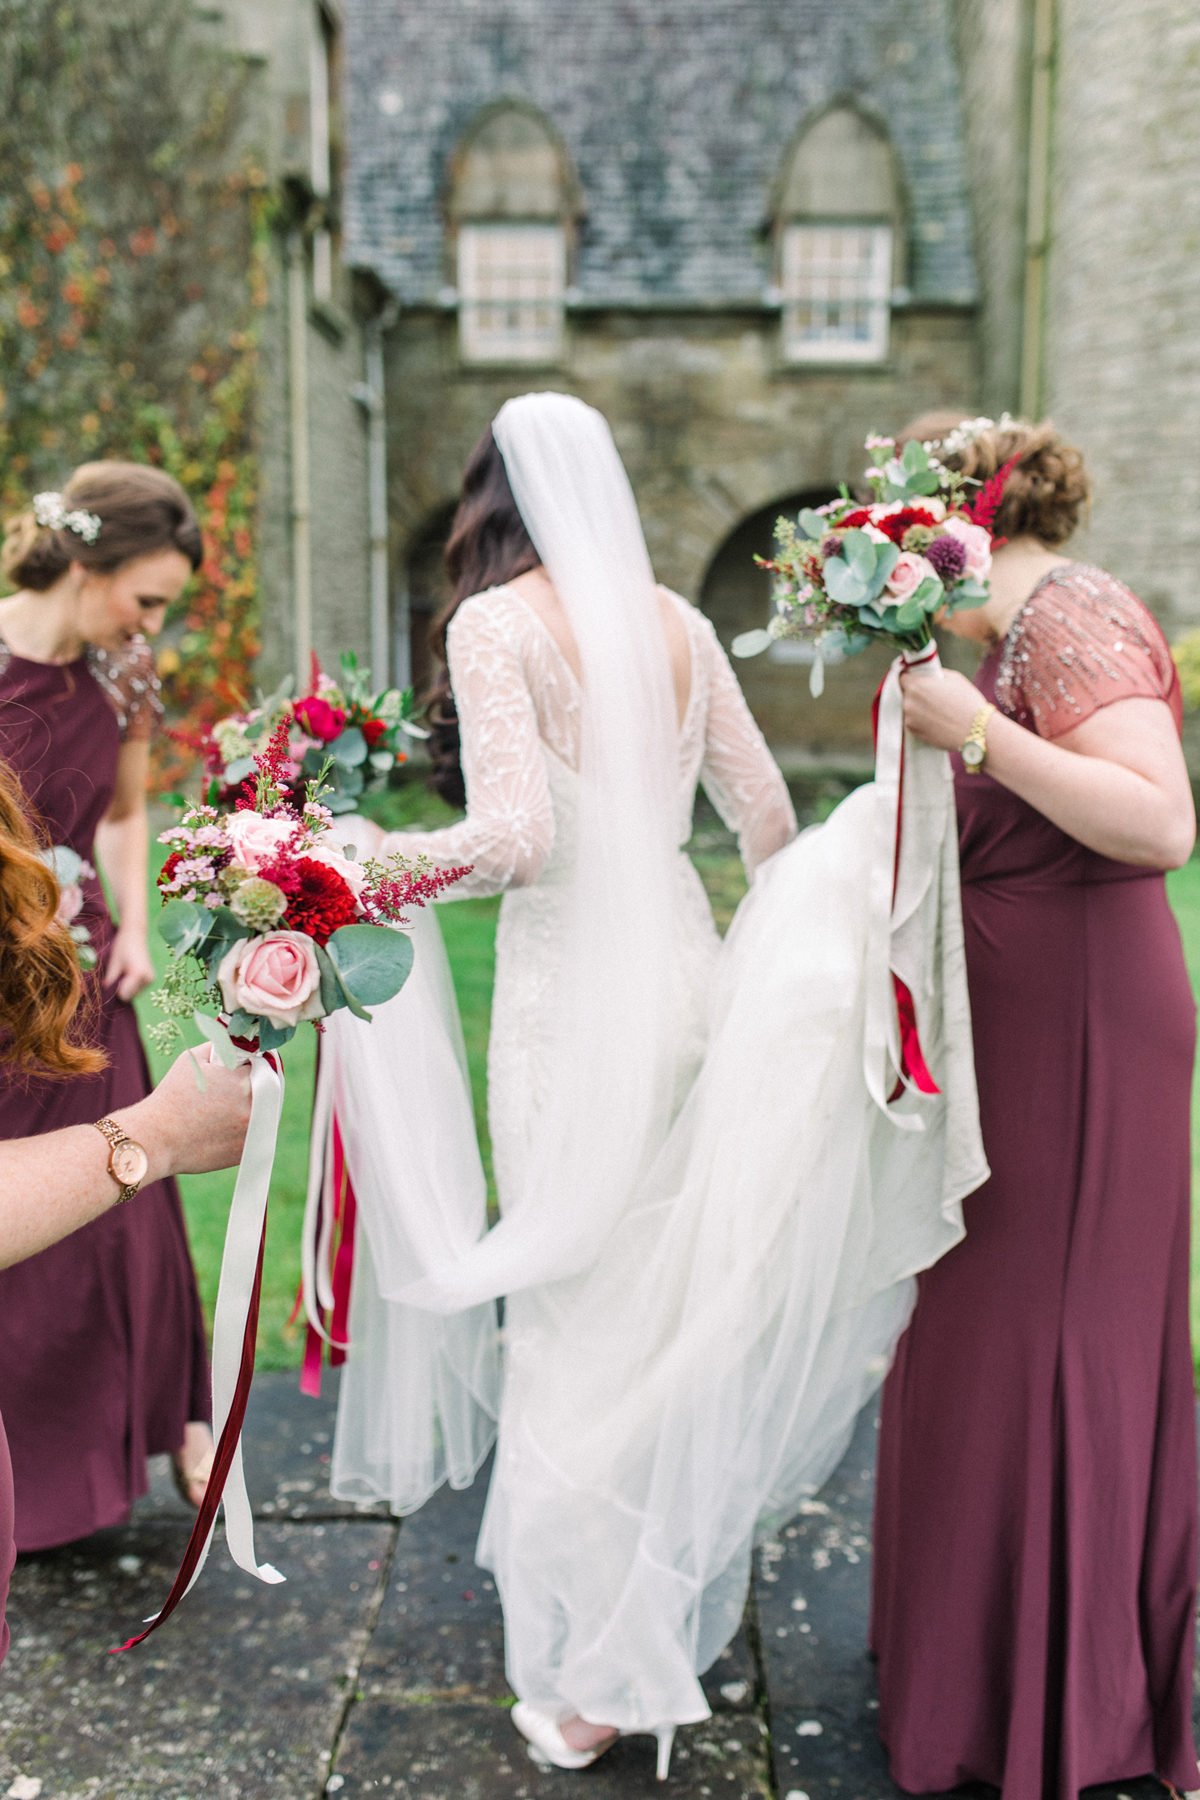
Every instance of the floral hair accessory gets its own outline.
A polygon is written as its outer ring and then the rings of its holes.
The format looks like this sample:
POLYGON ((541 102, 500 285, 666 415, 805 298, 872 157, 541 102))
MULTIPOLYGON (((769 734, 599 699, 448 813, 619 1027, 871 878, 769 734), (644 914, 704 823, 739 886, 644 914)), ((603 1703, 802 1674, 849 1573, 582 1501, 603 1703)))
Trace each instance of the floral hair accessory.
POLYGON ((1017 423, 1008 412, 1004 412, 998 422, 984 416, 962 421, 942 438, 928 441, 923 445, 927 452, 939 448, 943 455, 954 455, 962 452, 986 433, 994 430, 1003 432, 1014 429, 1017 423))
POLYGON ((40 526, 56 531, 70 530, 90 545, 95 543, 102 527, 102 520, 99 516, 82 509, 68 510, 63 494, 53 491, 45 491, 34 496, 32 506, 35 519, 40 526))

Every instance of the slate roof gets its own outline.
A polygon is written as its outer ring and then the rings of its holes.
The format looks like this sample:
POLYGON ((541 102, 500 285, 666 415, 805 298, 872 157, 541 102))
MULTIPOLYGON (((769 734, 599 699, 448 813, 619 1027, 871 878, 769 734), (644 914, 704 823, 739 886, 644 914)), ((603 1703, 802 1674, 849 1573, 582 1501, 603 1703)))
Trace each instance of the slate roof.
POLYGON ((345 260, 371 269, 408 305, 435 302, 444 282, 442 196, 447 158, 481 106, 509 96, 532 102, 550 117, 573 156, 584 196, 576 285, 587 302, 689 304, 761 300, 770 258, 762 233, 773 183, 800 122, 832 98, 851 93, 888 122, 907 183, 911 233, 910 286, 915 300, 969 304, 976 296, 957 79, 950 34, 949 0, 347 0, 345 7, 345 260))

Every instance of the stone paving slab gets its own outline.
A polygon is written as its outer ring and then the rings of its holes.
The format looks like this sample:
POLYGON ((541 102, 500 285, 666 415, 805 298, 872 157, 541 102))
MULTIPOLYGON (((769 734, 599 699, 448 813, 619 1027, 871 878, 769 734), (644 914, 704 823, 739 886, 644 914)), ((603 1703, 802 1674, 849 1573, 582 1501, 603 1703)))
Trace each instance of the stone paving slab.
POLYGON ((585 1772, 549 1770, 535 1762, 511 1723, 507 1706, 485 1704, 413 1705, 370 1699, 353 1708, 340 1744, 335 1773, 329 1789, 340 1800, 391 1794, 410 1800, 647 1800, 667 1794, 673 1800, 761 1800, 771 1794, 765 1732, 756 1718, 723 1716, 679 1733, 668 1783, 663 1787, 655 1780, 655 1744, 649 1736, 620 1742, 585 1772))
POLYGON ((285 1584, 266 1587, 232 1564, 219 1534, 200 1582, 175 1617, 146 1643, 117 1657, 106 1653, 134 1632, 165 1597, 187 1539, 186 1525, 144 1521, 18 1561, 8 1607, 13 1644, 0 1678, 0 1793, 18 1776, 41 1781, 40 1800, 196 1800, 205 1795, 227 1800, 310 1800, 321 1791, 352 1681, 378 1607, 395 1537, 395 1526, 376 1521, 333 1521, 322 1524, 267 1523, 256 1531, 258 1553, 289 1577, 285 1584))
MULTIPOLYGON (((319 1399, 300 1393, 298 1372, 266 1372, 256 1376, 249 1398, 243 1441, 247 1488, 256 1517, 282 1519, 388 1516, 386 1506, 368 1508, 333 1500, 328 1490, 340 1371, 325 1369, 319 1399)), ((175 1490, 168 1456, 150 1460, 151 1491, 134 1508, 134 1518, 190 1518, 192 1512, 175 1490)))

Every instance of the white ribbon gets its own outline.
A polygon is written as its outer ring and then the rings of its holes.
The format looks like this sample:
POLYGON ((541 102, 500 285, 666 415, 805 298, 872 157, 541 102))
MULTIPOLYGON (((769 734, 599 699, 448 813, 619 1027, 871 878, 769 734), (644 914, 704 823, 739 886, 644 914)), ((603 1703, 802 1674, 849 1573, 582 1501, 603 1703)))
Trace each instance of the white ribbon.
POLYGON ((904 733, 903 699, 898 676, 902 668, 938 662, 937 645, 932 642, 917 653, 905 653, 893 662, 882 688, 877 718, 875 779, 875 832, 870 874, 866 963, 866 1011, 864 1031, 864 1076, 870 1097, 899 1130, 924 1131, 924 1121, 917 1113, 900 1113, 888 1102, 901 1068, 899 1029, 891 974, 894 903, 897 896, 897 833, 900 822, 900 797, 904 733))
MULTIPOLYGON (((262 1054, 247 1055, 251 1078, 251 1114, 229 1214, 214 1321, 212 1356, 213 1432, 218 1443, 232 1406, 241 1363, 246 1324, 252 1299, 284 1093, 282 1065, 276 1068, 262 1054)), ((257 1564, 254 1545, 253 1516, 245 1482, 240 1434, 223 1492, 227 1544, 235 1564, 267 1583, 279 1583, 286 1579, 270 1564, 257 1564)), ((204 1568, 216 1521, 188 1586, 189 1593, 204 1568)))

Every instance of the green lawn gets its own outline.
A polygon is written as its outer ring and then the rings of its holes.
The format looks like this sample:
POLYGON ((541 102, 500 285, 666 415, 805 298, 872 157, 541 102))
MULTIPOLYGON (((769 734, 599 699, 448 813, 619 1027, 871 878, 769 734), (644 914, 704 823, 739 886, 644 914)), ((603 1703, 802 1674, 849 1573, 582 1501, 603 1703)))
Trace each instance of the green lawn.
MULTIPOLYGON (((259 1332, 258 1367, 272 1369, 298 1366, 302 1351, 302 1329, 286 1325, 300 1277, 299 1244, 307 1175, 308 1125, 313 1086, 316 1033, 303 1028, 284 1052, 287 1092, 269 1203, 267 1245, 259 1332)), ((478 1130, 491 1191, 491 1159, 486 1117, 486 1049, 489 1028, 497 900, 463 900, 437 908, 457 991, 469 1061, 478 1130)), ((210 1326, 233 1178, 231 1173, 182 1178, 181 1185, 193 1253, 210 1326)), ((701 802, 691 852, 706 884, 720 928, 725 928, 746 886, 729 835, 701 802)), ((1200 858, 1168 876, 1168 890, 1180 927, 1193 988, 1200 992, 1200 858)), ((457 816, 414 784, 372 799, 369 810, 390 830, 416 824, 437 826, 457 816)), ((1192 1271, 1193 1334, 1200 1345, 1200 1217, 1192 1271)), ((1200 1163, 1200 1078, 1193 1099, 1194 1168, 1200 1163)), ((159 1016, 144 995, 137 1003, 144 1023, 159 1016)), ((819 799, 805 814, 822 816, 829 806, 819 799)), ((152 946, 161 963, 166 954, 152 931, 152 946)), ((149 1052, 156 1078, 161 1071, 160 1060, 149 1052)), ((1200 1199, 1200 1166, 1194 1186, 1200 1199)))

